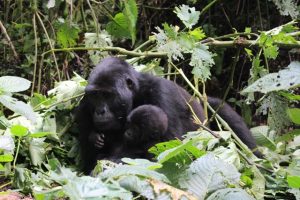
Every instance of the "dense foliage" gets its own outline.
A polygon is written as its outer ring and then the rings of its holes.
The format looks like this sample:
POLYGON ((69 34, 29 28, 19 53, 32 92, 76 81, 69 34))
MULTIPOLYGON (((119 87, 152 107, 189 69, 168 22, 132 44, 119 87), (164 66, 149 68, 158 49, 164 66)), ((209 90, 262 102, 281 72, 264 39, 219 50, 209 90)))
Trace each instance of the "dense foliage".
MULTIPOLYGON (((300 14, 299 6, 292 0, 253 1, 249 0, 233 1, 220 1, 216 0, 202 1, 193 0, 183 1, 159 1, 127 0, 121 1, 73 0, 22 1, 0 1, 0 53, 1 64, 0 81, 0 192, 12 199, 21 195, 31 195, 36 199, 134 199, 260 199, 300 199, 300 117, 299 100, 300 72, 299 51, 300 47, 298 21, 300 14), (92 176, 83 176, 80 170, 80 160, 77 137, 78 131, 73 119, 73 112, 83 95, 87 83, 85 79, 92 66, 108 55, 122 56, 138 70, 173 80, 182 85, 203 102, 205 111, 215 112, 206 102, 207 93, 218 96, 235 106, 248 124, 265 158, 259 159, 241 142, 223 119, 214 113, 219 129, 213 135, 210 130, 201 128, 197 131, 187 133, 182 141, 177 139, 155 145, 149 150, 156 157, 156 161, 123 158, 124 165, 106 161, 99 161, 92 176), (11 193, 8 189, 18 189, 20 194, 11 193)), ((207 123, 194 120, 202 126, 207 123)))

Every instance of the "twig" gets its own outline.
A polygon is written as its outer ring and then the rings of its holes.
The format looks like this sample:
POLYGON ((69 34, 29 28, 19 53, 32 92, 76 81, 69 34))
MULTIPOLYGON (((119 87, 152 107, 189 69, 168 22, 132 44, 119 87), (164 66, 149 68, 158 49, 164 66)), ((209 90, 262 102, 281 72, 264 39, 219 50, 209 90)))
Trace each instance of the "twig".
MULTIPOLYGON (((51 40, 46 29, 46 28, 43 23, 42 19, 40 17, 38 12, 35 12, 35 14, 37 17, 44 31, 50 47, 52 51, 52 49, 54 49, 53 45, 52 44, 51 40)), ((60 73, 56 57, 54 51, 52 53, 53 57, 57 72, 58 76, 58 80, 61 81, 60 73)), ((41 66, 42 68, 42 65, 41 66)))
POLYGON ((2 31, 2 32, 5 36, 6 40, 7 40, 9 45, 12 50, 13 53, 16 60, 19 61, 19 57, 16 51, 15 52, 15 48, 6 30, 6 29, 3 24, 1 20, 0 21, 0 28, 2 31))
POLYGON ((211 7, 219 0, 214 0, 207 5, 201 10, 200 15, 202 15, 207 12, 208 9, 209 11, 210 7, 211 7))
POLYGON ((227 96, 229 92, 229 91, 233 85, 233 81, 235 69, 237 64, 239 60, 240 52, 240 48, 238 48, 237 52, 234 59, 231 69, 230 80, 229 78, 229 83, 228 87, 227 87, 223 97, 220 105, 216 108, 214 113, 212 115, 208 121, 209 122, 211 122, 215 117, 220 108, 223 107, 224 104, 227 96))
POLYGON ((36 80, 37 66, 38 49, 37 31, 36 26, 36 15, 33 15, 33 19, 32 20, 33 24, 33 28, 35 40, 35 50, 34 61, 34 65, 33 78, 32 85, 31 96, 33 96, 35 85, 36 80))
MULTIPOLYGON (((231 132, 232 136, 235 140, 239 147, 244 150, 247 154, 249 154, 253 155, 253 153, 241 140, 230 127, 226 121, 221 118, 218 114, 216 114, 216 118, 218 119, 225 129, 226 129, 231 132)), ((188 79, 183 72, 182 69, 177 68, 173 63, 171 63, 174 68, 178 71, 183 78, 192 89, 199 98, 203 101, 203 95, 198 91, 197 91, 193 85, 188 79)), ((207 106, 208 108, 211 112, 215 112, 213 108, 208 104, 207 106)))

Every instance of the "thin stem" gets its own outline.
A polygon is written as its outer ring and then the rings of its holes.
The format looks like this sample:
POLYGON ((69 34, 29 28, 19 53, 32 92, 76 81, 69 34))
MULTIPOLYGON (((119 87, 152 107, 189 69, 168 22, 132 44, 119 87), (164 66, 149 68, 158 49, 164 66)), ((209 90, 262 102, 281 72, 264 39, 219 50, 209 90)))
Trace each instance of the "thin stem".
POLYGON ((214 0, 207 5, 201 10, 200 15, 202 15, 208 11, 218 0, 214 0))
POLYGON ((233 85, 233 81, 235 69, 239 60, 240 53, 241 49, 239 47, 238 50, 235 56, 235 58, 231 68, 230 79, 229 78, 229 83, 228 87, 227 87, 223 97, 221 103, 217 108, 213 114, 208 121, 209 122, 211 122, 215 117, 220 108, 222 108, 225 102, 225 101, 230 89, 231 89, 233 85))
POLYGON ((31 96, 33 96, 35 85, 36 79, 37 65, 38 49, 37 33, 36 24, 36 15, 33 15, 33 20, 32 18, 33 23, 33 27, 35 40, 35 48, 34 63, 33 78, 32 85, 31 96))
MULTIPOLYGON (((46 28, 43 23, 42 19, 40 17, 38 12, 35 12, 36 15, 44 31, 49 44, 51 50, 55 49, 54 48, 52 44, 51 40, 46 29, 46 28)), ((56 57, 54 51, 51 51, 52 53, 56 68, 58 76, 58 80, 61 81, 60 73, 59 68, 58 66, 56 57)))
POLYGON ((14 160, 13 165, 13 169, 15 169, 16 163, 18 157, 20 146, 21 141, 21 137, 18 137, 18 141, 17 148, 14 160))

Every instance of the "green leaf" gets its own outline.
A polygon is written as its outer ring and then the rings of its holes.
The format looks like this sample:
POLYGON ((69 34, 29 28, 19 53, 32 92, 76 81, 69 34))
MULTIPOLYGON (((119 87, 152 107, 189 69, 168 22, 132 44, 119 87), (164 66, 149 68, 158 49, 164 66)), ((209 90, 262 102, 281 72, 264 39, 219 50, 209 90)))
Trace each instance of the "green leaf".
POLYGON ((195 76, 196 77, 201 79, 205 81, 205 80, 209 79, 211 75, 210 71, 211 67, 215 64, 213 58, 214 54, 208 51, 208 47, 204 45, 198 45, 197 47, 193 49, 191 60, 189 64, 190 65, 194 67, 192 71, 192 72, 195 76))
POLYGON ((206 37, 205 33, 203 31, 199 26, 198 28, 196 28, 193 30, 189 31, 189 34, 195 38, 196 40, 200 40, 206 37))
POLYGON ((200 16, 200 12, 195 10, 195 8, 194 7, 190 7, 186 5, 182 5, 178 7, 175 7, 175 9, 174 13, 176 13, 178 18, 182 21, 187 28, 191 29, 198 21, 200 16))
POLYGON ((194 161, 182 176, 179 181, 180 187, 186 189, 190 192, 196 195, 200 199, 204 199, 207 193, 210 193, 218 189, 226 188, 230 184, 238 186, 240 179, 240 174, 234 166, 214 157, 211 153, 201 157, 194 161))
POLYGON ((206 200, 242 200, 254 200, 256 199, 251 196, 245 191, 239 188, 225 188, 227 189, 222 189, 215 192, 209 196, 206 200))
POLYGON ((118 178, 127 175, 134 175, 142 177, 154 179, 169 183, 169 181, 166 176, 155 171, 144 168, 140 166, 118 165, 117 167, 108 169, 101 173, 100 176, 105 179, 111 178, 109 179, 118 178))
POLYGON ((23 137, 27 135, 29 131, 28 130, 27 128, 21 125, 14 125, 10 128, 10 132, 14 135, 19 137, 23 137))
POLYGON ((31 161, 34 166, 38 166, 42 164, 45 159, 46 151, 46 145, 48 145, 44 142, 45 138, 34 138, 30 141, 29 150, 31 161))
POLYGON ((244 49, 249 57, 252 57, 253 55, 252 50, 247 48, 244 48, 244 49))
POLYGON ((258 144, 262 146, 268 147, 270 149, 274 151, 276 150, 276 144, 268 137, 269 131, 269 127, 267 126, 258 126, 250 129, 251 132, 257 143, 258 144))
POLYGON ((0 78, 0 89, 1 91, 10 92, 19 92, 24 91, 30 88, 31 82, 26 79, 14 76, 3 76, 1 77, 0 78))
POLYGON ((123 162, 128 164, 131 165, 139 166, 152 170, 158 169, 162 167, 163 166, 159 163, 152 162, 148 160, 144 159, 136 159, 126 158, 122 158, 122 160, 123 162))
POLYGON ((15 159, 14 158, 11 154, 3 154, 5 155, 0 155, 0 162, 11 162, 15 159))
POLYGON ((242 93, 257 92, 267 93, 272 91, 287 90, 291 88, 298 87, 300 84, 300 62, 291 62, 287 68, 279 71, 278 73, 272 73, 268 74, 257 80, 242 91, 242 93))
POLYGON ((178 146, 182 144, 183 143, 179 140, 169 140, 171 141, 163 142, 159 143, 149 149, 148 151, 156 156, 157 156, 161 153, 169 149, 171 149, 178 146))
POLYGON ((37 119, 36 112, 35 114, 31 106, 10 96, 6 95, 0 95, 0 103, 1 103, 6 107, 11 110, 26 117, 28 119, 32 121, 33 123, 36 122, 36 117, 37 119))
POLYGON ((136 26, 138 14, 138 10, 137 5, 135 0, 126 0, 125 3, 125 7, 123 11, 123 13, 127 21, 128 26, 132 41, 132 46, 135 42, 136 38, 136 26))
POLYGON ((119 181, 120 186, 126 189, 127 190, 135 192, 143 196, 147 199, 155 199, 154 191, 152 187, 148 181, 144 180, 140 180, 138 177, 134 176, 126 176, 119 181))
POLYGON ((289 108, 287 111, 287 113, 289 117, 292 121, 294 123, 300 125, 300 109, 298 108, 289 108))
POLYGON ((300 188, 300 176, 287 176, 287 180, 288 184, 291 188, 300 188))
POLYGON ((34 138, 39 138, 44 137, 55 133, 49 132, 35 132, 37 133, 32 133, 28 136, 34 138))
POLYGON ((174 148, 170 149, 167 150, 161 153, 157 158, 157 159, 159 163, 163 163, 174 157, 180 153, 183 153, 185 149, 186 149, 190 146, 192 146, 192 141, 188 141, 188 142, 182 144, 174 148))
POLYGON ((13 151, 15 147, 14 141, 11 135, 0 135, 0 150, 13 151))
POLYGON ((62 22, 64 23, 59 23, 59 25, 57 27, 57 40, 60 46, 64 48, 71 47, 75 46, 76 44, 76 40, 78 40, 79 36, 79 29, 72 25, 71 26, 69 22, 62 22))
POLYGON ((126 18, 123 13, 117 13, 113 19, 113 21, 109 22, 106 27, 107 32, 111 35, 117 38, 131 38, 131 33, 128 26, 129 26, 126 18))
POLYGON ((288 100, 299 101, 300 101, 300 95, 289 93, 291 92, 285 91, 280 91, 279 94, 284 97, 288 99, 288 100))
POLYGON ((251 33, 252 29, 251 31, 251 27, 246 27, 244 32, 247 33, 251 33))
POLYGON ((278 53, 279 48, 278 47, 274 45, 275 46, 271 46, 264 48, 264 55, 268 58, 275 59, 278 55, 279 51, 278 53))
POLYGON ((300 135, 300 129, 295 129, 289 132, 284 134, 276 139, 276 143, 284 141, 287 142, 291 141, 294 137, 300 135))
POLYGON ((23 191, 21 192, 27 193, 31 192, 33 183, 32 184, 31 171, 25 168, 16 167, 15 170, 13 183, 13 187, 16 188, 20 189, 23 191))

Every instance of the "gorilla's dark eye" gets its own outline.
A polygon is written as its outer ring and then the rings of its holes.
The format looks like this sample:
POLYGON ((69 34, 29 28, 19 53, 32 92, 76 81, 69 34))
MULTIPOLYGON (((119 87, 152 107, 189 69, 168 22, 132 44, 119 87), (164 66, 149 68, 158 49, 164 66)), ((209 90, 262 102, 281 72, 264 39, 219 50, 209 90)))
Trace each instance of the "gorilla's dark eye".
POLYGON ((128 88, 132 89, 133 87, 133 82, 130 78, 126 78, 126 81, 128 88))

